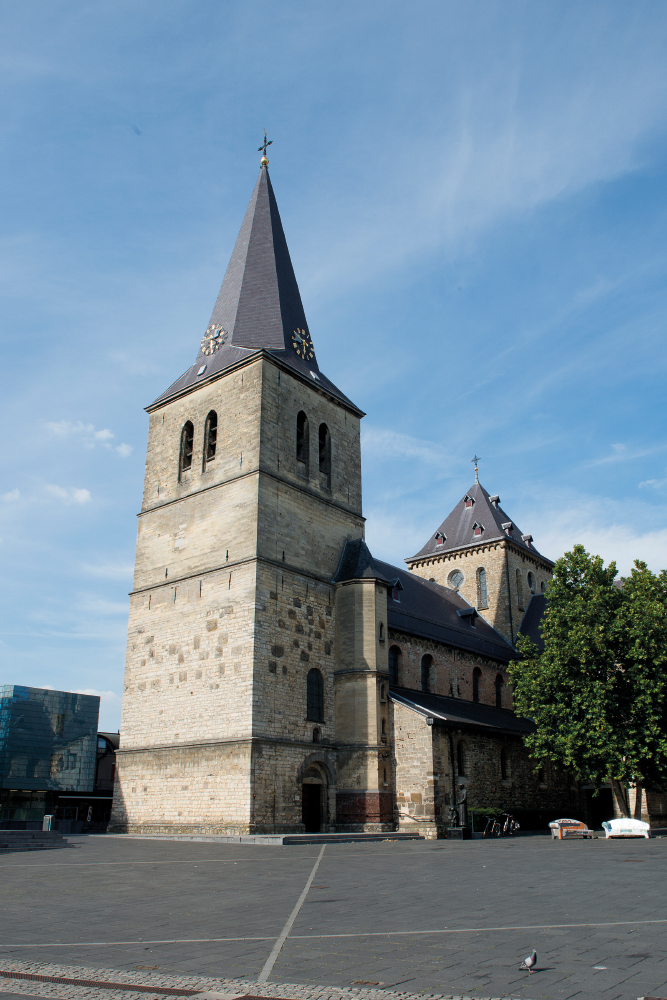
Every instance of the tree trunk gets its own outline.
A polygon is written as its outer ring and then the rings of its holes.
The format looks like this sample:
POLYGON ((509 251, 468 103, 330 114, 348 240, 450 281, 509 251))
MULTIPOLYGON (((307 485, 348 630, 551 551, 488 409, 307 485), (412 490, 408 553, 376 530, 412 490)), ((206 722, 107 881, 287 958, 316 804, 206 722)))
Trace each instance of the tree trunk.
POLYGON ((634 819, 641 820, 642 805, 643 793, 643 788, 641 784, 637 784, 635 787, 635 794, 634 819))
POLYGON ((625 790, 621 782, 612 778, 611 781, 612 789, 615 803, 622 817, 629 818, 629 812, 625 790))

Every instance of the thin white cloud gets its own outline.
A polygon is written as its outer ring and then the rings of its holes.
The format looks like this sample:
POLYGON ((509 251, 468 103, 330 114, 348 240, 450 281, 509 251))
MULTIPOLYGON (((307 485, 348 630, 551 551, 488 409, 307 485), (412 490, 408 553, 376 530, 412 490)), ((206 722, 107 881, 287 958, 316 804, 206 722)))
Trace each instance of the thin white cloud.
POLYGON ((441 467, 447 459, 447 454, 442 444, 423 439, 416 438, 407 434, 379 427, 364 426, 361 435, 361 442, 364 458, 385 460, 393 458, 406 458, 441 467))
POLYGON ((53 434, 61 439, 74 438, 79 439, 83 444, 85 448, 91 449, 100 444, 110 450, 112 449, 122 458, 128 457, 132 452, 132 446, 125 443, 114 446, 110 443, 116 436, 109 428, 97 430, 92 423, 85 423, 81 421, 73 422, 65 420, 46 422, 46 428, 53 434))
POLYGON ((626 461, 631 461, 640 458, 659 453, 667 449, 667 444, 663 444, 648 448, 633 449, 622 443, 611 444, 612 454, 585 463, 585 467, 592 467, 626 461))
POLYGON ((98 563, 85 563, 81 565, 82 572, 94 577, 113 580, 131 580, 134 570, 134 565, 129 562, 111 562, 107 561, 98 563))
POLYGON ((120 615, 126 617, 128 613, 129 602, 127 600, 123 601, 113 601, 89 595, 81 595, 77 603, 77 610, 98 617, 102 616, 109 617, 120 615))
POLYGON ((18 488, 14 489, 1 495, 1 500, 8 502, 18 501, 20 498, 20 492, 18 488))
POLYGON ((65 488, 52 484, 48 484, 45 488, 50 495, 60 500, 66 504, 84 504, 90 502, 91 498, 91 492, 84 488, 77 488, 73 487, 65 488))

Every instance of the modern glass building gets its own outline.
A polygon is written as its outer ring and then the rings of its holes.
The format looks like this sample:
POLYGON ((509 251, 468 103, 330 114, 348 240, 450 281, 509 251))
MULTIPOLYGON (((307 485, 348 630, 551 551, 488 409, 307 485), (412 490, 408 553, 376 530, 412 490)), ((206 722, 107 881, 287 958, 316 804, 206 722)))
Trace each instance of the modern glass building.
POLYGON ((40 821, 62 792, 92 792, 95 780, 99 697, 16 685, 0 686, 0 821, 40 821))

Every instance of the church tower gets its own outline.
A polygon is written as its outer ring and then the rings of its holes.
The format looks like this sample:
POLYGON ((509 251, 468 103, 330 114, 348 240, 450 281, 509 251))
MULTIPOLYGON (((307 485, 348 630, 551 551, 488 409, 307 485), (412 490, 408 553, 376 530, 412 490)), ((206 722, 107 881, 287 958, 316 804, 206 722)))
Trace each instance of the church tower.
MULTIPOLYGON (((150 417, 143 501, 139 517, 134 581, 131 595, 120 748, 111 827, 118 831, 239 833, 323 829, 335 824, 335 576, 346 541, 363 538, 359 428, 363 413, 319 369, 264 156, 259 174, 215 307, 192 367, 147 408, 150 417)), ((358 743, 354 726, 345 741, 358 743)))
POLYGON ((553 562, 538 552, 533 543, 532 535, 523 533, 500 506, 500 497, 488 493, 480 483, 476 464, 474 484, 417 554, 405 560, 410 570, 421 577, 448 587, 458 592, 510 643, 514 643, 528 602, 533 594, 544 592, 553 572, 553 562))

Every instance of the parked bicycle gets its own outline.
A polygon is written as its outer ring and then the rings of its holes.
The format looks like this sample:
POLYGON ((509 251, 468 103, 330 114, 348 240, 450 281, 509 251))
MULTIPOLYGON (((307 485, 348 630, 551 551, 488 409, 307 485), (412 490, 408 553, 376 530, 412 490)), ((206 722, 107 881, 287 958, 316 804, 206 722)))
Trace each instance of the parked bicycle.
POLYGON ((503 813, 500 817, 494 816, 488 818, 483 834, 483 838, 506 836, 513 836, 520 829, 520 825, 512 815, 508 813, 503 813))

